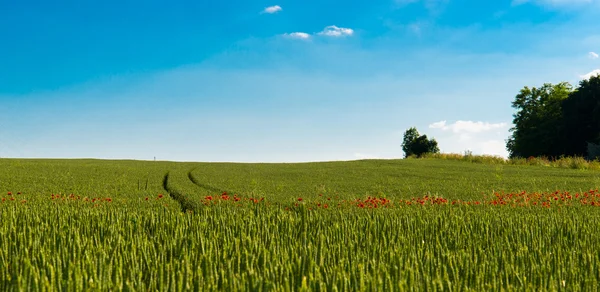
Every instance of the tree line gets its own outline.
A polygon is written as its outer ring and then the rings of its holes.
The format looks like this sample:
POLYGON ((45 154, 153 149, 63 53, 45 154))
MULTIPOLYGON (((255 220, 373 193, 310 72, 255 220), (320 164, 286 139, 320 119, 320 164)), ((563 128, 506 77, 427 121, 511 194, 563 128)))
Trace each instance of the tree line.
POLYGON ((563 82, 556 84, 547 83, 538 88, 523 87, 512 103, 512 107, 516 109, 513 121, 514 127, 510 129, 511 135, 508 139, 506 147, 511 158, 522 157, 539 157, 558 158, 562 156, 576 156, 592 159, 600 158, 600 74, 586 80, 582 80, 576 88, 567 82, 563 82))
MULTIPOLYGON (((547 83, 539 87, 530 88, 526 86, 517 94, 511 106, 517 111, 513 116, 513 126, 510 130, 511 135, 506 141, 506 147, 510 158, 546 157, 552 159, 568 156, 584 157, 590 160, 600 159, 600 74, 587 79, 580 81, 577 87, 573 87, 570 83, 566 82, 555 84, 547 83)), ((428 139, 426 135, 420 135, 414 126, 405 132, 402 147, 406 157, 411 156, 421 156, 426 153, 438 153, 439 149, 435 139, 428 139)))

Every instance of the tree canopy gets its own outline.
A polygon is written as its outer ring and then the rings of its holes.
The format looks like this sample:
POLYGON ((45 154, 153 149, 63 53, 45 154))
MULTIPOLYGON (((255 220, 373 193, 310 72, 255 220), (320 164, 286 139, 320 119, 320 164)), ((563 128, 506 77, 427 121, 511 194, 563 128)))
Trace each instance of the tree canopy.
POLYGON ((419 157, 426 153, 438 153, 440 152, 437 141, 434 139, 428 139, 426 135, 420 135, 418 131, 415 127, 411 127, 411 128, 405 131, 403 139, 402 148, 404 152, 406 157, 414 155, 419 157))
POLYGON ((600 144, 600 76, 595 76, 587 80, 581 81, 575 90, 569 83, 565 82, 554 84, 547 83, 538 88, 524 87, 516 96, 511 106, 518 111, 513 115, 514 127, 510 130, 512 134, 507 141, 506 147, 511 157, 517 157, 544 156, 548 157, 571 156, 577 156, 590 157, 588 147, 600 144))

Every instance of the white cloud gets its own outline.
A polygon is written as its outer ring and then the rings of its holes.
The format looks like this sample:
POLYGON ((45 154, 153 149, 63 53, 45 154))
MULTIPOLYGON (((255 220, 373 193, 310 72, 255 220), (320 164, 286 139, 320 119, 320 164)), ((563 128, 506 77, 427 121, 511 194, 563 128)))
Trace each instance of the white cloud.
POLYGON ((430 128, 438 129, 443 128, 446 126, 446 122, 445 120, 443 121, 435 122, 429 125, 429 129, 430 128))
MULTIPOLYGON (((317 33, 314 35, 319 35, 333 37, 340 37, 349 36, 353 35, 354 31, 349 28, 343 28, 334 25, 325 27, 323 31, 317 33)), ((311 38, 311 34, 303 32, 295 32, 291 33, 286 33, 282 36, 289 38, 307 40, 311 38)))
POLYGON ((333 25, 323 28, 325 29, 317 34, 327 36, 333 37, 337 37, 350 36, 354 34, 354 30, 349 28, 343 28, 333 25))
POLYGON ((462 153, 466 150, 470 150, 475 154, 480 154, 493 155, 507 157, 508 153, 505 148, 505 144, 504 140, 509 136, 508 127, 508 123, 497 123, 465 121, 459 121, 449 124, 445 120, 429 124, 429 129, 438 129, 444 132, 440 135, 435 135, 442 151, 448 153, 462 153))
POLYGON ((579 77, 583 80, 585 80, 589 79, 594 76, 599 75, 600 75, 600 69, 595 69, 597 70, 593 70, 593 71, 588 73, 584 75, 582 75, 579 77))
POLYGON ((273 5, 275 6, 266 7, 263 11, 263 13, 273 14, 278 12, 282 10, 282 7, 278 5, 273 5))
POLYGON ((284 37, 296 39, 301 39, 306 40, 310 38, 310 36, 308 33, 302 32, 294 32, 292 33, 287 33, 283 35, 284 37))
POLYGON ((589 52, 588 55, 591 59, 598 59, 599 57, 599 55, 597 53, 593 52, 589 52))
POLYGON ((480 155, 492 155, 504 157, 508 157, 508 152, 506 149, 506 145, 504 140, 508 137, 509 133, 507 131, 502 133, 488 133, 480 134, 483 136, 470 136, 462 134, 451 134, 446 136, 434 137, 438 142, 438 144, 442 153, 456 153, 463 154, 466 150, 470 150, 473 154, 480 155))
POLYGON ((467 142, 471 141, 473 137, 471 135, 463 133, 459 134, 458 135, 458 141, 461 142, 467 142))
POLYGON ((479 122, 467 121, 457 121, 452 124, 447 124, 445 120, 430 124, 428 128, 436 129, 440 129, 444 131, 451 131, 458 134, 461 133, 478 133, 492 130, 497 129, 502 129, 507 127, 507 123, 493 123, 485 122, 477 121, 479 122))

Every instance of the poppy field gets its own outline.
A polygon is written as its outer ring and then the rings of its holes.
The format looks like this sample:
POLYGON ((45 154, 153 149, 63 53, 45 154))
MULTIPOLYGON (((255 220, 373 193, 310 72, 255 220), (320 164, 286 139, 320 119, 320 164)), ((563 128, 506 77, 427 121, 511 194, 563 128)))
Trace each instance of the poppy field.
POLYGON ((387 291, 436 290, 597 290, 600 282, 600 171, 517 165, 492 165, 437 159, 382 160, 284 164, 193 163, 136 161, 0 159, 0 287, 3 291, 160 290, 228 290, 291 291, 382 290, 387 291))

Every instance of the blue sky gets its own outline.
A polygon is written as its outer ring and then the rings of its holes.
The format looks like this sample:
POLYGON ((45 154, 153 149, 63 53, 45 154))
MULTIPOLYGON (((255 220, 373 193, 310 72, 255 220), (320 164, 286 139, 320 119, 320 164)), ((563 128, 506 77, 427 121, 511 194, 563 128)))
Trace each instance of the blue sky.
POLYGON ((462 152, 469 149, 476 153, 507 155, 504 146, 512 120, 511 102, 522 86, 538 86, 546 82, 577 82, 600 67, 600 0, 536 0, 478 1, 456 0, 296 1, 174 1, 55 1, 7 0, 0 4, 0 157, 14 157, 151 159, 189 161, 288 162, 402 157, 401 144, 403 131, 412 126, 437 139, 442 152, 462 152))

